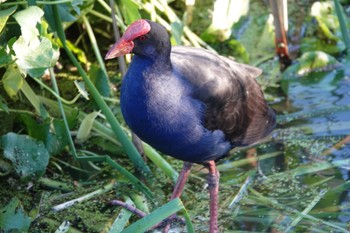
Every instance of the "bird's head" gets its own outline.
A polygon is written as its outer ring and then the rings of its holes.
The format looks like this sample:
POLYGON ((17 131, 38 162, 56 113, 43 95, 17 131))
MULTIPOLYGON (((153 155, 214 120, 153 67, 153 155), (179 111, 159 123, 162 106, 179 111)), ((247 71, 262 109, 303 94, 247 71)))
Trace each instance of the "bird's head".
POLYGON ((171 48, 169 36, 165 28, 161 25, 157 23, 147 20, 143 19, 139 19, 133 23, 128 27, 123 35, 120 40, 116 42, 108 52, 105 57, 105 59, 110 59, 131 53, 152 58, 161 54, 169 55, 171 48))

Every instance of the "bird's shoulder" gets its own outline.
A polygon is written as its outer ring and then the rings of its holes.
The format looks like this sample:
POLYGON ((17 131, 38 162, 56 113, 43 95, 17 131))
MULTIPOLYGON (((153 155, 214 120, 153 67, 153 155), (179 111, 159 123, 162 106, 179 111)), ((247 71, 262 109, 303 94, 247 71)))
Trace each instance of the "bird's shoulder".
POLYGON ((222 99, 223 96, 228 95, 232 97, 239 96, 241 89, 238 87, 243 86, 248 87, 252 85, 255 86, 256 84, 255 78, 261 74, 261 70, 257 68, 247 65, 238 63, 230 59, 201 48, 188 47, 184 46, 172 46, 171 61, 173 66, 174 72, 192 85, 195 97, 205 102, 210 99, 217 98, 222 99))

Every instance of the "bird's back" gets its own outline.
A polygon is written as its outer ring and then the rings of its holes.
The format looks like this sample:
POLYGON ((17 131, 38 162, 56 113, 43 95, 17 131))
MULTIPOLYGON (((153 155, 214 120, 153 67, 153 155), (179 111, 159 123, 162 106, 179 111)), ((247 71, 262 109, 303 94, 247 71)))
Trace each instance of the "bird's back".
POLYGON ((193 97, 198 99, 204 102, 206 106, 204 121, 205 127, 211 130, 222 130, 229 141, 235 146, 244 146, 256 143, 268 135, 274 128, 276 123, 275 118, 275 112, 267 105, 260 87, 255 78, 261 74, 261 70, 251 66, 237 63, 227 58, 215 54, 206 50, 196 48, 180 46, 174 46, 171 55, 171 59, 174 69, 194 87, 193 97))

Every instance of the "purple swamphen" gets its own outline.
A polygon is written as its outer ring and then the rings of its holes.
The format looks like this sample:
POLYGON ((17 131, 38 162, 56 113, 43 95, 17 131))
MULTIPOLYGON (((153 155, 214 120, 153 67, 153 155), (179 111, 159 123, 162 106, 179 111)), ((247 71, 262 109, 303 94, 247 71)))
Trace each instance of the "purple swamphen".
POLYGON ((204 164, 209 170, 208 180, 210 196, 210 233, 218 232, 217 218, 218 212, 218 195, 219 175, 214 162, 226 155, 233 147, 250 145, 262 139, 272 131, 275 125, 275 112, 266 104, 262 91, 255 79, 262 72, 256 68, 236 62, 203 49, 183 46, 171 46, 169 36, 166 30, 162 25, 148 20, 140 19, 131 24, 120 39, 108 52, 105 58, 110 59, 130 53, 135 54, 122 83, 120 100, 121 110, 126 122, 133 132, 144 141, 163 153, 185 162, 174 190, 172 198, 180 197, 190 170, 192 163, 204 164))

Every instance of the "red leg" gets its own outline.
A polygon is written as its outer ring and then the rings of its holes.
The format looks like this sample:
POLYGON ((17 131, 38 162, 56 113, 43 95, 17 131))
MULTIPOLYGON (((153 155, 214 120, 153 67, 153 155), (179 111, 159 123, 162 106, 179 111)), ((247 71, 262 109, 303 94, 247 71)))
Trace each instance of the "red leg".
MULTIPOLYGON (((184 162, 183 168, 182 169, 180 173, 174 189, 171 197, 170 200, 172 200, 180 197, 182 193, 192 166, 193 164, 189 162, 184 162)), ((176 216, 175 214, 167 218, 170 220, 164 228, 163 231, 163 233, 167 233, 170 229, 171 222, 170 221, 176 216)))
POLYGON ((193 164, 189 162, 184 162, 184 164, 177 181, 172 194, 171 199, 172 200, 176 198, 180 197, 183 191, 189 174, 192 166, 193 164))
POLYGON ((205 165, 207 166, 209 170, 208 183, 209 187, 210 203, 210 233, 218 233, 218 201, 219 181, 219 174, 216 168, 215 161, 210 161, 205 165))

